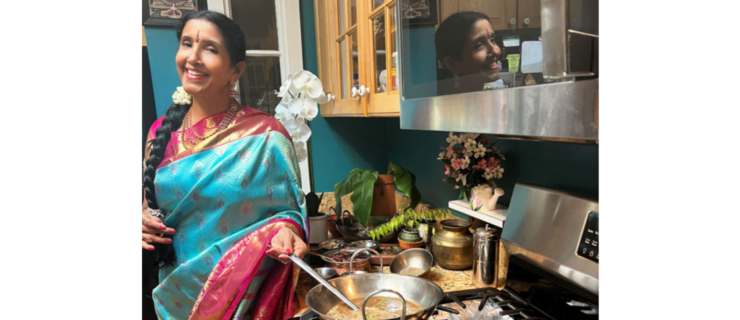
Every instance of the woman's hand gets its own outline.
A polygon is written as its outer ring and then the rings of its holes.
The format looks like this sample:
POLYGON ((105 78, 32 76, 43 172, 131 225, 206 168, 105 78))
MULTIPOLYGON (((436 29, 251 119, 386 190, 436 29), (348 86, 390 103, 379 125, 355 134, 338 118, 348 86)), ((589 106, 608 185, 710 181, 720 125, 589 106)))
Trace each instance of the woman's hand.
POLYGON ((266 252, 267 255, 283 263, 289 262, 288 254, 293 254, 302 259, 306 252, 307 247, 301 238, 288 228, 281 228, 272 239, 270 248, 266 252))
POLYGON ((159 218, 150 216, 148 209, 142 209, 142 248, 150 251, 155 248, 149 243, 155 243, 170 244, 173 240, 158 236, 157 234, 167 233, 168 234, 174 234, 175 230, 171 228, 167 228, 159 218))

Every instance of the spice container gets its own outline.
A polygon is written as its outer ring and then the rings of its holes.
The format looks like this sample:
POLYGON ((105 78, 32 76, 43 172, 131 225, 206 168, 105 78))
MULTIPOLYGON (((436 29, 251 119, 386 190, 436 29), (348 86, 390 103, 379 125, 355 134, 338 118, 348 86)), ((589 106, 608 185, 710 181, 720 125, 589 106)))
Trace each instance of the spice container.
POLYGON ((499 235, 496 230, 487 227, 478 228, 473 236, 473 255, 475 258, 473 265, 473 283, 477 288, 490 287, 497 287, 498 271, 499 235))

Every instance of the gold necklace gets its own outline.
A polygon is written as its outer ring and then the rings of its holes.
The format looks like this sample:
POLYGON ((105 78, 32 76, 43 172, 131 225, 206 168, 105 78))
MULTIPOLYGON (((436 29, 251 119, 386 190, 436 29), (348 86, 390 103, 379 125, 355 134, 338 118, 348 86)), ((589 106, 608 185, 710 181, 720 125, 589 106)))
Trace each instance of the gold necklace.
POLYGON ((189 110, 184 120, 183 130, 181 131, 180 140, 181 143, 187 150, 188 148, 185 143, 184 135, 187 131, 187 136, 188 140, 193 146, 197 145, 193 138, 194 136, 197 139, 202 141, 208 138, 225 129, 233 120, 236 114, 237 109, 237 104, 235 100, 232 100, 229 110, 217 129, 213 132, 204 137, 197 134, 192 126, 192 116, 189 110))

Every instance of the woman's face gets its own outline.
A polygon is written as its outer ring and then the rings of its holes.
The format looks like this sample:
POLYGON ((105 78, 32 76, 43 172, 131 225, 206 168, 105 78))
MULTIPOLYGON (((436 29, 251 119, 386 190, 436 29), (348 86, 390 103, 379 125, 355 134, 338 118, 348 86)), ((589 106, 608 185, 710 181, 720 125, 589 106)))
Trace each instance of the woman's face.
POLYGON ((228 95, 230 84, 236 80, 238 76, 230 65, 230 58, 226 49, 224 40, 217 26, 204 19, 195 19, 187 22, 182 32, 179 49, 176 58, 177 68, 184 90, 194 96, 216 94, 228 95))
POLYGON ((469 76, 480 75, 485 82, 491 82, 499 79, 499 70, 497 65, 502 51, 494 41, 494 32, 488 20, 483 19, 477 21, 472 27, 467 37, 466 44, 462 52, 461 61, 455 61, 454 64, 457 70, 457 76, 469 76))

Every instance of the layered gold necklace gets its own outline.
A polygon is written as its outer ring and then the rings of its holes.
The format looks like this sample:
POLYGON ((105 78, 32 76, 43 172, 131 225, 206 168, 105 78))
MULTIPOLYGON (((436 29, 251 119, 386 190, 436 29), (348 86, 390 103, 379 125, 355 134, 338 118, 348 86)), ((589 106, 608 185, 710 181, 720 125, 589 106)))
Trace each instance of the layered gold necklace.
POLYGON ((189 110, 183 122, 183 129, 180 136, 180 142, 185 149, 189 149, 185 142, 185 135, 187 135, 187 139, 189 143, 193 146, 197 145, 196 140, 202 141, 224 130, 233 120, 236 114, 238 106, 235 100, 232 100, 230 107, 225 116, 216 130, 205 136, 201 136, 197 134, 193 128, 192 123, 192 116, 189 110))

